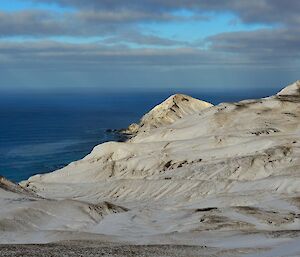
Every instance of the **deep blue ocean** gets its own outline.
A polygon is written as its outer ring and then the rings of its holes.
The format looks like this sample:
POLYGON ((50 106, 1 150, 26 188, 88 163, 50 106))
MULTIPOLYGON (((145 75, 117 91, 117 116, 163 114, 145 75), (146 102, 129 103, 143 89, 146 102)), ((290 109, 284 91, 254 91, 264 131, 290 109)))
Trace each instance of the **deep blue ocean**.
MULTIPOLYGON (((13 95, 0 96, 0 175, 4 176, 13 181, 18 182, 38 173, 46 173, 62 167, 75 160, 80 159, 90 152, 95 145, 108 141, 121 139, 115 134, 107 132, 107 129, 117 129, 124 128, 133 122, 137 122, 142 115, 148 111, 155 105, 161 102, 174 92, 161 92, 159 93, 136 93, 82 94, 67 95, 67 93, 47 95, 13 95)), ((194 97, 208 101, 215 104, 226 101, 235 101, 247 98, 254 98, 269 95, 265 93, 245 92, 241 94, 206 94, 186 92, 194 97)))

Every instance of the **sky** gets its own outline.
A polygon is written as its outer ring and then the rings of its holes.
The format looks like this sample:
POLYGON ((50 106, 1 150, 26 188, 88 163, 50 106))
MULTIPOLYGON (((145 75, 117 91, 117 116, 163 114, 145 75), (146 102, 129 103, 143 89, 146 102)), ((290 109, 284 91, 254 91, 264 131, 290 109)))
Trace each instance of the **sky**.
POLYGON ((139 0, 0 0, 0 93, 23 92, 109 92, 113 91, 124 92, 171 90, 209 92, 253 91, 270 89, 275 91, 300 78, 300 1, 295 0, 139 0))

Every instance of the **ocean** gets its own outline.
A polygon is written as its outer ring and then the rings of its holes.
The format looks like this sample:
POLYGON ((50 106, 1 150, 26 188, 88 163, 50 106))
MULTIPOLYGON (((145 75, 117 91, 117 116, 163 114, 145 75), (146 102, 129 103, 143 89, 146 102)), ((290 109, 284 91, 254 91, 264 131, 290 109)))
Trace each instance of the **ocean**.
MULTIPOLYGON (((137 122, 143 114, 150 110, 153 106, 161 102, 174 92, 161 92, 159 93, 139 93, 129 94, 113 93, 101 95, 97 94, 83 95, 69 95, 65 94, 59 95, 11 95, 0 98, 0 175, 17 182, 27 179, 32 175, 50 172, 63 167, 73 161, 80 159, 89 153, 98 144, 112 140, 116 141, 121 140, 117 134, 107 132, 108 129, 117 129, 124 128, 133 122, 137 122)), ((247 94, 234 95, 230 94, 206 95, 189 92, 189 95, 211 102, 215 104, 226 101, 236 101, 245 98, 255 98, 255 96, 247 94)))

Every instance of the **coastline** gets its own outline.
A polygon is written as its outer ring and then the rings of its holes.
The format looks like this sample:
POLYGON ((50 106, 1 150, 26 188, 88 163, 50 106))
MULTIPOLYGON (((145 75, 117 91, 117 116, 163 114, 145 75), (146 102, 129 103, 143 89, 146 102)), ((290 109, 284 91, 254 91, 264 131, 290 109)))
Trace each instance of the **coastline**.
MULTIPOLYGON (((85 157, 51 173, 36 175, 19 184, 33 195, 27 195, 16 189, 15 185, 0 181, 0 204, 8 208, 0 210, 0 241, 6 251, 16 251, 21 248, 33 252, 36 243, 44 244, 44 248, 53 247, 58 252, 63 251, 78 240, 85 242, 92 238, 97 239, 95 243, 108 242, 120 245, 102 246, 94 250, 104 254, 120 253, 128 255, 148 251, 153 246, 155 256, 174 256, 174 251, 182 248, 193 256, 202 255, 227 256, 259 256, 261 250, 266 255, 293 245, 293 252, 289 249, 284 256, 293 256, 300 252, 296 245, 300 241, 299 226, 300 222, 299 207, 299 150, 300 82, 298 81, 273 96, 261 99, 246 100, 236 103, 224 103, 214 107, 199 100, 175 95, 155 107, 148 113, 143 116, 133 137, 121 142, 108 142, 98 145, 85 157), (4 246, 9 242, 12 246, 4 246)), ((79 244, 77 249, 74 245, 68 250, 84 251, 84 246, 79 244)), ((95 251, 90 247, 87 251, 95 251)))

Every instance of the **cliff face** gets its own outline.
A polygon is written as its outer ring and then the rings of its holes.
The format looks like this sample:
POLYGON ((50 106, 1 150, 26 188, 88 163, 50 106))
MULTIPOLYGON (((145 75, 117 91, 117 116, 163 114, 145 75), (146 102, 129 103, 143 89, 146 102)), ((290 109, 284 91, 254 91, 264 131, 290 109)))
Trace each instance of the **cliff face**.
POLYGON ((290 238, 299 238, 300 216, 300 109, 299 82, 295 82, 276 95, 261 99, 243 101, 236 103, 224 103, 217 106, 195 101, 186 96, 173 96, 144 116, 132 139, 124 143, 110 142, 95 147, 91 153, 84 158, 52 173, 35 176, 20 184, 46 198, 61 200, 70 199, 94 205, 104 201, 110 201, 130 209, 127 212, 106 218, 92 227, 85 227, 84 231, 113 236, 114 240, 141 243, 192 244, 238 248, 249 247, 255 251, 260 247, 273 247, 275 243, 275 234, 278 246, 290 238))

